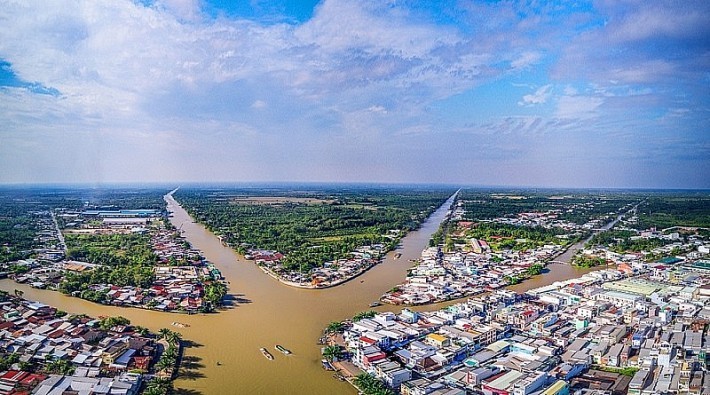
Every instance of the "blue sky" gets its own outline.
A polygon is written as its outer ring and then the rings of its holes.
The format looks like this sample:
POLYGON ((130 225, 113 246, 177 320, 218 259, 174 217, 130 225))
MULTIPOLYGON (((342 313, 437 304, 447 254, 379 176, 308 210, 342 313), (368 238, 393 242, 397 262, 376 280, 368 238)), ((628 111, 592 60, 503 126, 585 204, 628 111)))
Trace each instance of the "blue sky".
POLYGON ((710 4, 706 1, 648 1, 624 0, 562 2, 510 1, 212 1, 190 0, 138 1, 0 1, 0 183, 68 182, 307 181, 441 183, 559 187, 710 188, 710 4))

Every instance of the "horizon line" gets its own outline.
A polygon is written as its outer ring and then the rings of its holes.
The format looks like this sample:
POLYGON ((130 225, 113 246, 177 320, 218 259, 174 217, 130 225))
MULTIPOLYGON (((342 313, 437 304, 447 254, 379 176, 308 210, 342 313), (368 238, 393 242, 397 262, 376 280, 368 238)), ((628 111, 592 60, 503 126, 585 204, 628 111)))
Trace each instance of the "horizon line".
POLYGON ((293 186, 298 185, 331 186, 375 186, 384 187, 388 186, 403 187, 411 186, 416 187, 434 186, 441 187, 480 189, 515 189, 530 190, 534 189, 551 190, 593 190, 602 191, 606 190, 619 191, 710 191, 710 188, 676 187, 610 187, 598 186, 594 187, 566 186, 518 185, 507 185, 473 184, 450 182, 392 182, 370 181, 186 181, 178 182, 156 181, 145 181, 135 182, 131 181, 97 182, 85 181, 87 182, 18 182, 8 183, 0 182, 0 189, 11 188, 70 187, 84 189, 95 189, 121 187, 125 188, 152 187, 168 187, 173 188, 195 186, 211 187, 222 186, 244 186, 248 185, 271 186, 293 186))

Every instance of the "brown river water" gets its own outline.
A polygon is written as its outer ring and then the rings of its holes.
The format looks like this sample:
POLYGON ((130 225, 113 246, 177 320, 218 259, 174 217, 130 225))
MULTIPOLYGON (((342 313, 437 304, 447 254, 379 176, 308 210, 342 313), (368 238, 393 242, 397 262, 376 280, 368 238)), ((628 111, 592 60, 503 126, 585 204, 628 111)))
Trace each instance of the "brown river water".
MULTIPOLYGON (((23 290, 25 298, 40 301, 71 313, 83 313, 92 316, 125 316, 134 324, 144 326, 156 331, 161 328, 171 328, 195 343, 186 348, 183 369, 175 384, 184 394, 355 394, 356 390, 347 383, 333 379, 333 373, 322 370, 318 340, 328 322, 348 319, 358 312, 369 310, 368 305, 389 289, 403 280, 407 270, 428 244, 428 240, 445 216, 452 199, 443 204, 418 230, 407 234, 397 251, 403 255, 396 260, 391 252, 385 260, 362 275, 342 285, 322 290, 298 289, 281 284, 227 247, 201 225, 192 221, 187 212, 167 196, 169 210, 175 212, 171 220, 176 227, 181 226, 185 237, 222 271, 223 276, 229 281, 231 307, 216 314, 187 315, 99 305, 52 291, 39 290, 7 280, 0 280, 0 289, 12 292, 15 288, 23 290), (292 351, 293 355, 285 356, 274 349, 275 344, 280 344, 292 351), (273 361, 267 360, 258 350, 264 346, 275 356, 273 361), (174 320, 190 326, 181 328, 170 325, 174 320)), ((549 284, 555 281, 576 277, 585 272, 566 265, 554 264, 549 266, 550 272, 521 284, 525 289, 549 284)), ((445 304, 422 306, 417 310, 433 310, 445 304)), ((374 310, 392 310, 393 306, 381 306, 374 310)))

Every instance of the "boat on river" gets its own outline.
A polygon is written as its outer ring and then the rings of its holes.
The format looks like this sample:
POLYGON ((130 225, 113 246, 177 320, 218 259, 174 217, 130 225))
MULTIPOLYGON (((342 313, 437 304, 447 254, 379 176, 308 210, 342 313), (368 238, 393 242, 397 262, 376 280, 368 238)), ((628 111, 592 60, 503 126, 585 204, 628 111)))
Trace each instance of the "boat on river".
POLYGON ((399 259, 402 255, 401 253, 397 253, 394 255, 394 259, 399 259))
POLYGON ((334 371, 335 369, 331 363, 327 360, 326 359, 322 359, 322 362, 321 360, 324 369, 330 371, 334 371))
POLYGON ((377 301, 370 303, 369 306, 370 307, 372 308, 380 306, 382 304, 378 301, 377 301))
POLYGON ((191 325, 187 324, 178 322, 172 322, 172 325, 177 327, 182 328, 188 327, 191 325))
POLYGON ((292 353, 291 351, 278 344, 276 346, 275 344, 275 349, 276 349, 285 355, 288 355, 292 353))
POLYGON ((261 353, 265 356, 264 357, 268 359, 269 360, 273 360, 274 358, 272 354, 265 348, 261 347, 263 348, 260 348, 261 353))

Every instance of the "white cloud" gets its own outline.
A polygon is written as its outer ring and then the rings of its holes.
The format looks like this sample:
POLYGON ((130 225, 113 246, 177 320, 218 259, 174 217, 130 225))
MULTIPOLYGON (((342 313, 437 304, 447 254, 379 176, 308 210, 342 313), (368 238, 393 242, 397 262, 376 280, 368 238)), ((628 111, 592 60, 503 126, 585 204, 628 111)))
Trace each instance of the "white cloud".
POLYGON ((387 110, 385 107, 378 105, 373 105, 368 108, 368 111, 375 113, 383 114, 387 114, 387 110))
POLYGON ((541 53, 535 52, 525 52, 520 55, 520 57, 516 59, 511 62, 511 67, 514 69, 522 69, 530 66, 537 63, 542 57, 541 53))
POLYGON ((560 96, 556 113, 557 118, 587 119, 592 118, 597 116, 597 110, 604 102, 603 98, 587 96, 560 96))
POLYGON ((531 105, 542 104, 546 103, 551 95, 551 91, 552 85, 548 84, 537 89, 534 94, 523 95, 522 101, 518 101, 518 105, 524 106, 525 105, 531 105))
POLYGON ((256 109, 262 109, 268 107, 268 105, 265 101, 259 100, 257 100, 252 103, 251 108, 256 109))

